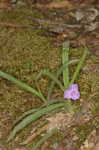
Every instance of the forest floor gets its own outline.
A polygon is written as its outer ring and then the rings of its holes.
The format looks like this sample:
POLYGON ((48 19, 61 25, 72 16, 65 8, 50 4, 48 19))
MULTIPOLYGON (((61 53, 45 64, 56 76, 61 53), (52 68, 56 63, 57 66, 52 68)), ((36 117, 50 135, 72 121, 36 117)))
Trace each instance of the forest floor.
MULTIPOLYGON (((47 140, 40 147, 41 150, 98 150, 99 142, 99 5, 89 5, 81 7, 74 7, 68 4, 68 8, 63 7, 64 4, 56 6, 54 3, 46 5, 37 5, 29 8, 25 6, 23 7, 19 5, 10 10, 0 10, 0 70, 4 72, 8 73, 20 80, 35 88, 34 80, 38 73, 43 69, 48 69, 53 72, 56 72, 61 64, 62 47, 63 41, 70 41, 70 52, 69 56, 71 60, 80 58, 82 52, 81 47, 86 45, 88 48, 88 55, 77 80, 81 92, 81 96, 79 100, 73 103, 79 111, 78 116, 78 120, 76 120, 76 124, 72 123, 67 128, 66 126, 60 131, 47 140), (60 6, 62 8, 57 8, 60 6)), ((34 133, 34 130, 40 122, 41 127, 46 119, 46 118, 54 116, 56 118, 61 117, 65 118, 64 113, 60 112, 52 113, 45 115, 45 118, 43 117, 35 123, 33 123, 22 131, 10 142, 6 144, 6 139, 11 131, 14 123, 23 113, 30 109, 39 107, 42 103, 37 97, 26 91, 18 87, 14 84, 0 77, 0 150, 32 150, 32 145, 36 143, 45 132, 46 130, 42 133, 34 133), (30 136, 36 134, 35 139, 30 136), (26 144, 22 145, 20 143, 24 142, 25 140, 26 144), (30 141, 26 140, 30 137, 30 141)), ((43 77, 39 82, 42 91, 46 95, 47 91, 47 87, 50 81, 48 78, 43 77)), ((55 86, 55 93, 51 96, 54 98, 63 97, 62 92, 55 86)), ((75 67, 70 67, 71 77, 75 67)))

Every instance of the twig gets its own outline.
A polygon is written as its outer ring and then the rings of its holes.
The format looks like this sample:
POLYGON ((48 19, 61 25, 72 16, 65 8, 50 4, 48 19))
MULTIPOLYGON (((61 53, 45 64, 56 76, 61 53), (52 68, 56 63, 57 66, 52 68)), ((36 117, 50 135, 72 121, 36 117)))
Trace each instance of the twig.
POLYGON ((57 25, 62 27, 73 28, 80 28, 82 26, 78 24, 71 25, 73 24, 67 24, 63 22, 55 21, 46 20, 37 18, 33 18, 29 16, 28 19, 32 20, 34 23, 34 21, 42 25, 46 25, 45 24, 49 25, 53 25, 57 26, 57 25))
POLYGON ((30 27, 32 26, 28 24, 28 25, 15 24, 11 23, 4 23, 6 22, 2 23, 0 21, 0 26, 6 27, 17 28, 25 28, 30 27))

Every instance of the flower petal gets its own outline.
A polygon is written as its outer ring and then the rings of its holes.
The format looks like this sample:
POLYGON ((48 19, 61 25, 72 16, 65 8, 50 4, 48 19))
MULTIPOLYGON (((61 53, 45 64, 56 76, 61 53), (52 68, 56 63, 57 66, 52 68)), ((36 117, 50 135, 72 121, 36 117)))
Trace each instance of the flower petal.
POLYGON ((78 89, 78 85, 77 84, 74 84, 70 85, 70 87, 66 90, 64 92, 64 98, 69 99, 75 100, 79 99, 80 95, 80 93, 78 89))

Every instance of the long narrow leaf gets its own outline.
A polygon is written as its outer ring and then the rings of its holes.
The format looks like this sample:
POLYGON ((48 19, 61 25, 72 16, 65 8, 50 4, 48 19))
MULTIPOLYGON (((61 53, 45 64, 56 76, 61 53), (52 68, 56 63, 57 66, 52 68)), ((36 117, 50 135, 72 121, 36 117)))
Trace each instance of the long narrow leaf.
MULTIPOLYGON (((69 41, 65 42, 63 44, 62 60, 63 66, 64 64, 69 62, 69 41)), ((66 89, 68 87, 69 81, 69 68, 67 65, 65 69, 64 67, 63 74, 63 78, 64 88, 66 89)))
POLYGON ((47 103, 47 101, 43 94, 42 93, 38 82, 36 81, 38 80, 35 80, 35 84, 37 89, 41 96, 44 102, 47 103))
POLYGON ((82 56, 83 57, 81 57, 76 69, 76 70, 73 75, 71 82, 70 80, 70 85, 73 84, 77 77, 79 73, 84 62, 87 55, 88 51, 87 47, 84 48, 84 52, 82 56))
POLYGON ((25 89, 26 91, 30 92, 35 95, 39 97, 41 100, 45 102, 45 101, 42 97, 41 93, 40 93, 36 90, 24 83, 18 80, 14 77, 13 76, 8 74, 1 71, 0 72, 0 77, 2 77, 12 82, 13 83, 14 83, 21 88, 25 89))
POLYGON ((47 75, 49 77, 59 86, 62 91, 64 91, 64 86, 62 84, 57 78, 54 74, 49 71, 45 69, 46 70, 43 70, 39 73, 41 74, 38 74, 36 81, 38 79, 43 75, 47 75))
POLYGON ((58 129, 55 128, 53 129, 42 137, 33 148, 33 150, 38 150, 38 149, 40 146, 41 145, 50 137, 57 132, 58 129))
POLYGON ((27 116, 34 113, 47 106, 53 104, 65 102, 63 103, 69 103, 62 98, 57 98, 59 99, 50 99, 50 101, 48 101, 38 108, 34 108, 27 111, 23 113, 23 115, 18 118, 14 123, 14 127, 15 126, 23 119, 27 116))
POLYGON ((64 103, 61 103, 57 104, 49 105, 48 107, 42 108, 42 109, 38 111, 33 114, 31 114, 22 120, 19 124, 14 127, 7 140, 7 142, 8 142, 14 138, 19 131, 23 129, 32 122, 36 120, 42 116, 48 113, 49 112, 50 112, 60 107, 63 107, 64 105, 64 103))
POLYGON ((38 111, 41 107, 39 108, 34 108, 27 111, 23 113, 23 115, 18 118, 14 123, 14 127, 15 126, 24 118, 29 115, 38 111))
MULTIPOLYGON (((66 63, 59 68, 59 71, 58 69, 56 76, 58 80, 59 77, 62 73, 64 69, 68 66, 72 64, 74 64, 78 62, 78 59, 74 59, 76 60, 72 60, 67 63, 66 63)), ((50 99, 50 97, 52 93, 53 89, 55 85, 55 82, 53 81, 51 81, 51 83, 49 87, 48 88, 48 92, 47 99, 50 99)))

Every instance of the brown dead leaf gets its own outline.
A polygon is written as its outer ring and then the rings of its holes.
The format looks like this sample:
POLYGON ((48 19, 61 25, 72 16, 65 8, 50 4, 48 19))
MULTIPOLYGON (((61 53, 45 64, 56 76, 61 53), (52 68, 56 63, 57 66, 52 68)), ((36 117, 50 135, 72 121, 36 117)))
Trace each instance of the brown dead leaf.
POLYGON ((6 9, 9 8, 7 9, 11 8, 11 0, 1 0, 0 3, 0 9, 6 9))
POLYGON ((55 9, 62 8, 73 8, 73 6, 70 1, 66 1, 68 0, 64 1, 56 2, 52 2, 49 4, 45 6, 50 9, 57 8, 55 9))

